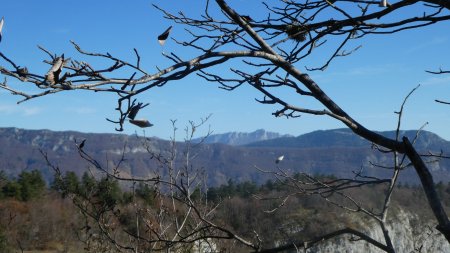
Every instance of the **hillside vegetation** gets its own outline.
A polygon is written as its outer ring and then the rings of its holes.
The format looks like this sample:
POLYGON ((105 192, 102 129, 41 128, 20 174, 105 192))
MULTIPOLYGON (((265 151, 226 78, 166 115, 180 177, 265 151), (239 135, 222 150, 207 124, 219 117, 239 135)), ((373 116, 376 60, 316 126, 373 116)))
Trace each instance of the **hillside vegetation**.
MULTIPOLYGON (((46 186, 39 171, 23 172, 14 180, 1 176, 0 209, 0 252, 41 252, 45 250, 49 252, 115 252, 114 248, 99 230, 103 229, 88 215, 108 215, 108 224, 114 228, 116 239, 126 239, 128 233, 136 230, 135 215, 136 207, 149 213, 157 212, 161 208, 162 193, 143 183, 135 185, 132 192, 130 186, 121 185, 112 178, 95 179, 86 172, 80 179, 74 172, 66 172, 62 178, 56 177, 50 186, 46 186)), ((370 222, 360 213, 345 212, 342 208, 325 201, 322 197, 304 195, 300 193, 292 196, 281 205, 284 194, 292 191, 284 181, 268 181, 261 185, 250 182, 236 183, 231 180, 223 186, 209 188, 206 192, 199 190, 193 193, 192 199, 208 198, 210 205, 219 205, 214 214, 214 221, 244 236, 252 237, 256 232, 265 243, 270 242, 266 247, 272 247, 283 242, 287 243, 291 240, 312 240, 314 235, 322 234, 346 227, 361 229, 369 227, 370 222)), ((421 223, 431 219, 431 214, 421 207, 427 202, 421 189, 404 185, 398 188, 393 197, 394 207, 390 216, 394 223, 399 211, 415 210, 421 218, 421 223)), ((374 210, 381 207, 380 199, 376 197, 385 190, 382 186, 367 186, 347 192, 367 208, 374 210)), ((436 187, 446 207, 450 207, 450 185, 440 183, 436 187)), ((227 240, 214 242, 220 246, 220 252, 239 252, 240 247, 233 243, 227 244, 227 240)), ((317 176, 324 182, 336 179, 332 177, 317 176)), ((192 250, 193 245, 184 245, 185 250, 192 250)), ((139 219, 151 218, 141 215, 139 219)), ((141 233, 145 233, 145 227, 141 228, 141 233)))

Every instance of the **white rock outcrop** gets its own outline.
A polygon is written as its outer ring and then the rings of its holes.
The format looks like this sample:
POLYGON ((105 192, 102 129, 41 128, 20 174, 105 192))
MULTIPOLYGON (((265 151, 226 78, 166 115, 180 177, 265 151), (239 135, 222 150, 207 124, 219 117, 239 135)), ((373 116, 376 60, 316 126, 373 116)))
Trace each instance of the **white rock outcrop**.
MULTIPOLYGON (((419 252, 428 252, 439 253, 450 252, 450 245, 440 233, 435 229, 436 223, 430 219, 424 220, 417 216, 409 212, 399 210, 395 216, 390 219, 388 226, 389 233, 396 252, 402 253, 419 252)), ((330 252, 351 253, 357 253, 361 252, 370 253, 378 253, 383 251, 368 243, 362 240, 358 241, 351 240, 349 236, 344 236, 327 241, 307 250, 308 253, 326 253, 330 252)), ((374 239, 385 244, 383 233, 377 224, 373 223, 365 232, 374 239)))

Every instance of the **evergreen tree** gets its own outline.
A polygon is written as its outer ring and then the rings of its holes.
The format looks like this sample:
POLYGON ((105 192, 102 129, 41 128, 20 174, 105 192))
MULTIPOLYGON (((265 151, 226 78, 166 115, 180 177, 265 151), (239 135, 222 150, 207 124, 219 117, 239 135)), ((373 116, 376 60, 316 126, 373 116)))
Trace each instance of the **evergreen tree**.
POLYGON ((97 183, 94 177, 87 172, 84 172, 81 179, 80 189, 80 193, 83 197, 87 198, 95 192, 96 187, 97 183))
POLYGON ((119 186, 118 181, 113 179, 109 177, 108 177, 101 179, 98 183, 97 188, 97 192, 96 196, 99 198, 100 202, 105 208, 110 209, 111 209, 122 200, 122 192, 119 186))
POLYGON ((20 186, 20 191, 22 201, 26 201, 42 196, 45 190, 46 186, 46 184, 42 176, 41 172, 37 170, 32 170, 34 171, 28 172, 24 171, 19 174, 19 178, 18 178, 17 182, 20 186))
POLYGON ((208 201, 215 202, 219 201, 221 196, 218 188, 212 187, 207 190, 207 197, 208 201))
POLYGON ((2 188, 2 193, 4 197, 14 198, 20 200, 22 199, 21 189, 21 185, 15 181, 8 181, 2 188))
POLYGON ((2 169, 0 172, 0 189, 2 189, 0 192, 0 199, 2 199, 6 196, 3 194, 3 187, 7 184, 8 180, 4 171, 2 169))
POLYGON ((76 193, 75 194, 79 192, 79 180, 77 176, 74 172, 70 171, 68 173, 67 171, 63 180, 64 188, 64 193, 68 194, 72 193, 76 193))
POLYGON ((155 195, 155 191, 147 184, 140 182, 137 187, 136 190, 136 194, 139 198, 143 199, 146 204, 151 206, 152 205, 154 204, 155 195))
POLYGON ((73 172, 71 171, 67 171, 69 172, 66 172, 63 178, 62 178, 55 174, 55 178, 53 183, 52 184, 52 189, 53 189, 61 193, 63 198, 67 197, 68 194, 78 194, 79 192, 80 185, 78 176, 73 172))

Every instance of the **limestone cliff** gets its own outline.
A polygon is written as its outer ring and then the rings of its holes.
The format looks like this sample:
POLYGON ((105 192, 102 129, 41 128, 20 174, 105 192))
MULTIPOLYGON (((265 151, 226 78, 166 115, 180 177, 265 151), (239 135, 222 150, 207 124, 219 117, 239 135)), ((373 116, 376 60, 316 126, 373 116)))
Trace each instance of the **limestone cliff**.
MULTIPOLYGON (((440 233, 435 229, 436 223, 430 217, 425 220, 409 212, 402 210, 398 210, 395 216, 389 220, 388 228, 395 250, 400 253, 421 252, 431 252, 435 253, 442 252, 450 252, 450 245, 440 233)), ((383 251, 364 241, 356 241, 348 236, 344 236, 339 238, 321 243, 315 247, 308 249, 308 253, 324 253, 329 252, 352 253, 366 252, 369 253, 378 253, 383 251)), ((384 242, 384 238, 381 230, 377 224, 373 223, 365 232, 374 239, 380 242, 384 242)))

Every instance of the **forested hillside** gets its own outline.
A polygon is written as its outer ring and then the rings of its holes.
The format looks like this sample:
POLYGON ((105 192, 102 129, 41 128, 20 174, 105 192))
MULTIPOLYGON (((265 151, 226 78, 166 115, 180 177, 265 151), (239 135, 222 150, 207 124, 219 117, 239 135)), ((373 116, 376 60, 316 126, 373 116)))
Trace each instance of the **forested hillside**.
MULTIPOLYGON (((138 206, 140 210, 150 213, 160 210, 162 203, 160 193, 153 188, 143 183, 130 187, 119 186, 118 182, 110 178, 104 178, 98 181, 86 172, 81 178, 72 172, 67 172, 60 178, 56 177, 50 186, 43 184, 42 175, 37 171, 21 173, 17 179, 9 179, 2 175, 0 183, 0 252, 11 252, 23 250, 27 252, 44 252, 44 251, 77 253, 86 252, 116 252, 99 231, 104 228, 88 217, 92 215, 100 215, 108 218, 107 224, 114 234, 117 241, 127 237, 127 232, 136 231, 136 215, 134 207, 138 206)), ((299 193, 284 201, 283 196, 290 191, 287 181, 268 181, 260 186, 250 182, 237 183, 231 180, 225 185, 209 188, 206 193, 199 190, 191 197, 200 204, 204 193, 209 200, 209 205, 220 206, 214 212, 214 222, 232 230, 241 235, 251 237, 256 233, 264 240, 266 249, 280 244, 287 243, 292 239, 299 240, 314 240, 314 235, 328 233, 338 229, 347 227, 365 230, 370 229, 372 222, 359 212, 348 212, 318 196, 309 196, 299 193)), ((393 197, 394 207, 389 219, 392 224, 398 223, 400 218, 411 210, 419 211, 420 221, 413 218, 408 222, 420 224, 431 222, 432 217, 428 210, 422 208, 426 201, 424 194, 420 188, 404 185, 399 187, 393 197)), ((363 187, 346 192, 366 207, 375 211, 382 206, 376 196, 384 190, 379 187, 363 187)), ((416 238, 426 238, 421 241, 417 241, 414 245, 418 248, 430 242, 439 243, 435 235, 430 236, 428 231, 417 227, 416 238)), ((241 246, 231 243, 210 241, 215 248, 222 252, 240 252, 241 246)), ((450 184, 438 184, 437 189, 446 207, 450 207, 450 184)), ((401 244, 406 242, 397 241, 397 251, 404 252, 401 244)), ((325 182, 337 179, 327 177, 318 177, 325 182)), ((186 250, 193 250, 194 245, 186 245, 186 250)), ((320 250, 326 243, 317 245, 316 250, 320 250)), ((140 233, 145 233, 146 227, 142 225, 140 233)), ((143 215, 139 222, 146 223, 143 215)), ((401 223, 396 225, 401 232, 401 223)), ((346 241, 342 238, 340 245, 346 241)), ((368 246, 367 250, 375 250, 368 246)))

